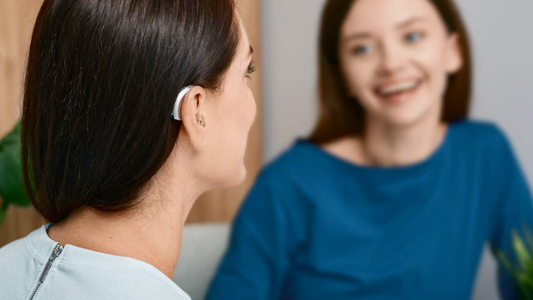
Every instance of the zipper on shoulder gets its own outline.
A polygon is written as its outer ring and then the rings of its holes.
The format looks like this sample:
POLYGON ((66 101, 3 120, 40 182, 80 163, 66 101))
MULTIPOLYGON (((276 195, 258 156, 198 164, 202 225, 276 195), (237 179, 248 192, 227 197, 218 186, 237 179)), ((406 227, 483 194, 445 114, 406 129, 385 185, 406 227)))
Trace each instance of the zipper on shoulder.
POLYGON ((47 263, 42 273, 36 288, 33 291, 29 300, 33 300, 36 294, 43 282, 44 282, 51 267, 56 258, 60 255, 63 249, 62 245, 58 243, 54 249, 54 250, 52 254, 49 258, 47 263))

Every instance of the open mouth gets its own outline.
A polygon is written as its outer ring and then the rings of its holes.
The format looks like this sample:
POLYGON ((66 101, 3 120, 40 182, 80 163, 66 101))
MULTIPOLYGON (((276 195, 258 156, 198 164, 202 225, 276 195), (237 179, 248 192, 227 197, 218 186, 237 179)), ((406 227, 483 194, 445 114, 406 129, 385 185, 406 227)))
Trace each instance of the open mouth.
POLYGON ((376 92, 379 97, 386 101, 396 103, 401 101, 402 102, 410 98, 417 90, 421 83, 421 81, 408 81, 377 88, 376 92))

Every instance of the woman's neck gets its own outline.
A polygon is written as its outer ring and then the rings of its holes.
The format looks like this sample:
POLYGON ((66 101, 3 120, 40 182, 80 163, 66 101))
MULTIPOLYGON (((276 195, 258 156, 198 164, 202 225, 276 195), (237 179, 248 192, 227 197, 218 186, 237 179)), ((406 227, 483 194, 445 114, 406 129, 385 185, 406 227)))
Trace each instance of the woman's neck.
MULTIPOLYGON (((125 213, 102 213, 90 208, 85 207, 71 214, 64 220, 51 227, 48 233, 50 238, 64 245, 69 244, 86 249, 113 255, 129 257, 143 261, 152 265, 158 269, 171 279, 180 254, 183 227, 190 210, 194 202, 201 193, 197 188, 199 186, 190 180, 182 183, 164 186, 160 184, 152 184, 149 192, 145 193, 148 197, 142 200, 142 204, 133 210, 125 213)), ((160 183, 166 180, 155 180, 160 183)))
POLYGON ((422 161, 430 156, 437 149, 444 139, 447 131, 447 125, 443 123, 439 123, 436 117, 434 118, 428 118, 410 126, 399 127, 377 121, 368 121, 366 125, 366 130, 364 136, 359 137, 346 137, 323 146, 324 150, 347 161, 360 165, 369 166, 392 167, 411 165, 422 161))
POLYGON ((431 121, 424 124, 419 124, 404 127, 390 126, 378 122, 374 123, 369 122, 367 125, 367 130, 364 137, 360 139, 359 144, 360 151, 365 162, 372 165, 388 167, 411 165, 424 160, 430 156, 439 146, 443 141, 446 134, 447 125, 439 122, 431 121))

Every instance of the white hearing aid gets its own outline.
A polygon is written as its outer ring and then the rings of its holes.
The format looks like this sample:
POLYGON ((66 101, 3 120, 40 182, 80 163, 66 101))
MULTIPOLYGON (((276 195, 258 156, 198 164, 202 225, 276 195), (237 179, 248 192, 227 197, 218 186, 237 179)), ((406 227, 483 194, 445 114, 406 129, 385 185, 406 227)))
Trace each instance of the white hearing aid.
POLYGON ((181 115, 180 108, 182 100, 184 99, 187 93, 191 90, 193 86, 187 86, 180 91, 175 102, 173 110, 171 116, 176 120, 181 121, 181 115))

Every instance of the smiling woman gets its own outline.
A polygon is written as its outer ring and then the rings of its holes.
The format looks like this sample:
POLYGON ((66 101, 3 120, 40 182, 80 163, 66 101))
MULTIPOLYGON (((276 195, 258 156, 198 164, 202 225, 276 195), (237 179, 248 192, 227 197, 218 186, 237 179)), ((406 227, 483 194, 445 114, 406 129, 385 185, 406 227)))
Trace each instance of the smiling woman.
MULTIPOLYGON (((484 244, 488 242, 495 249, 511 252, 511 231, 527 225, 533 229, 533 199, 523 174, 510 145, 502 131, 492 124, 467 120, 470 94, 470 58, 467 35, 458 12, 451 0, 328 0, 322 16, 319 50, 320 89, 320 115, 318 125, 308 140, 300 140, 262 171, 234 223, 230 246, 213 282, 208 299, 358 299, 362 300, 469 299, 484 244), (227 289, 240 291, 238 296, 226 293, 227 289)), ((505 272, 500 272, 499 285, 503 300, 517 299, 517 288, 505 272)))
MULTIPOLYGON (((379 113, 381 105, 381 114, 389 107, 399 107, 389 105, 376 99, 368 101, 356 92, 363 84, 358 77, 366 76, 367 90, 363 89, 368 95, 376 94, 380 96, 379 86, 385 86, 387 92, 418 86, 416 78, 420 78, 430 65, 434 65, 434 78, 427 78, 425 87, 437 89, 432 99, 433 104, 444 96, 440 116, 443 121, 449 122, 467 118, 470 99, 472 66, 468 35, 463 22, 455 6, 446 1, 427 1, 427 5, 414 5, 412 11, 402 2, 377 1, 381 7, 374 7, 366 2, 355 2, 362 9, 354 10, 349 9, 355 4, 351 1, 329 1, 323 12, 319 52, 321 109, 318 124, 310 139, 316 143, 325 143, 349 135, 364 133, 364 122, 366 113, 379 113), (413 75, 414 70, 402 70, 402 74, 394 74, 395 78, 383 76, 384 72, 390 72, 401 59, 410 59, 402 55, 411 55, 415 61, 411 61, 412 67, 418 68, 417 75, 413 75), (444 62, 450 63, 449 73, 439 73, 442 67, 436 65, 444 62), (376 76, 375 72, 382 72, 381 76, 376 76), (376 15, 374 11, 380 10, 380 14, 376 15)), ((390 99, 402 98, 401 93, 390 99)))

